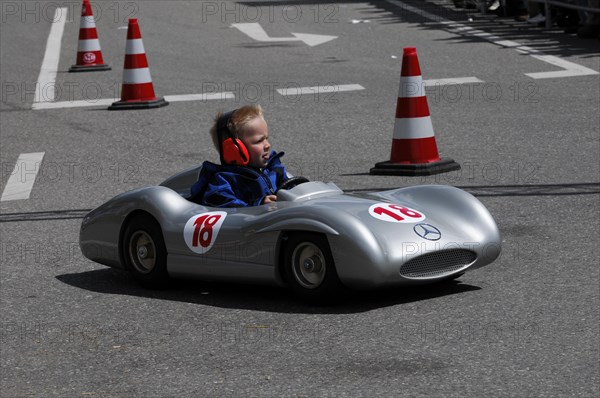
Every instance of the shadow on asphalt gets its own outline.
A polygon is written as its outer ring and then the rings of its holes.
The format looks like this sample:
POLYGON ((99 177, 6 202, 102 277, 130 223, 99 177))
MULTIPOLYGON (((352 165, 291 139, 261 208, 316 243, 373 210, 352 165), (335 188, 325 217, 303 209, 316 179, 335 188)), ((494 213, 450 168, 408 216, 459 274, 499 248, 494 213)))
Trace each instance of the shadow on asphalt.
MULTIPOLYGON (((502 185, 457 186, 455 187, 466 191, 477 197, 498 196, 555 196, 600 194, 600 183, 594 182, 589 183, 575 183, 553 184, 540 184, 502 185)), ((344 189, 344 193, 369 192, 374 192, 390 190, 395 188, 387 188, 375 187, 373 188, 349 189, 344 189)), ((352 174, 346 174, 347 177, 352 174)))
POLYGON ((298 300, 285 288, 215 282, 189 281, 174 281, 171 288, 166 290, 148 290, 141 287, 124 271, 108 268, 99 270, 59 275, 55 277, 60 281, 74 287, 104 294, 115 294, 181 302, 225 308, 285 313, 320 314, 340 314, 364 312, 379 308, 437 298, 482 289, 479 287, 452 281, 430 285, 363 292, 352 292, 339 303, 327 306, 306 304, 298 300))
POLYGON ((523 22, 516 22, 512 16, 497 15, 490 12, 483 14, 477 9, 455 8, 452 2, 445 0, 328 0, 246 0, 238 3, 248 7, 284 7, 287 19, 294 18, 294 13, 304 9, 305 15, 313 16, 323 23, 352 23, 341 17, 340 4, 356 4, 357 9, 371 22, 383 25, 406 23, 413 24, 422 31, 438 31, 443 28, 453 33, 451 37, 435 39, 438 41, 448 43, 486 43, 486 39, 476 35, 455 31, 446 23, 450 21, 457 22, 468 28, 482 30, 503 40, 510 40, 520 42, 541 51, 545 54, 565 57, 576 56, 593 59, 600 54, 596 39, 580 39, 574 33, 568 34, 563 32, 564 28, 555 25, 550 29, 523 22))

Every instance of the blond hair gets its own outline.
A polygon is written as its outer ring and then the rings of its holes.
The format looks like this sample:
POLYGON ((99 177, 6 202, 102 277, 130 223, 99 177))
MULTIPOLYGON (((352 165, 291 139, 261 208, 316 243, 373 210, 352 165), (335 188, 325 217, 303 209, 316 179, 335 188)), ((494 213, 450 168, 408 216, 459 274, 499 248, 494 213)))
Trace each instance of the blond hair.
MULTIPOLYGON (((264 119, 264 113, 262 107, 258 105, 248 105, 238 108, 233 115, 229 124, 230 130, 240 138, 244 135, 247 124, 252 120, 259 117, 264 119)), ((217 130, 217 124, 219 119, 225 112, 218 112, 215 117, 213 124, 210 130, 210 135, 216 149, 219 150, 219 146, 217 130)))

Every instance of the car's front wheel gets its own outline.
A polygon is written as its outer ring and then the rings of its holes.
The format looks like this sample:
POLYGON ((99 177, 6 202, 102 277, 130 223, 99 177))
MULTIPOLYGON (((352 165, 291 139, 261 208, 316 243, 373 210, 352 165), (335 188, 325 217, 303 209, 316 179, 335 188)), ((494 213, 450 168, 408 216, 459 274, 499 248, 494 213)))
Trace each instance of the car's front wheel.
POLYGON ((283 270, 284 278, 296 295, 305 300, 316 303, 328 303, 334 301, 342 295, 344 288, 339 279, 327 239, 323 234, 299 233, 289 236, 284 248, 284 266, 283 270))
POLYGON ((166 287, 169 281, 166 265, 167 253, 161 229, 157 221, 149 215, 144 215, 140 214, 133 217, 128 223, 124 232, 122 246, 124 250, 123 255, 126 267, 132 274, 135 280, 144 287, 152 289, 158 289, 166 287))

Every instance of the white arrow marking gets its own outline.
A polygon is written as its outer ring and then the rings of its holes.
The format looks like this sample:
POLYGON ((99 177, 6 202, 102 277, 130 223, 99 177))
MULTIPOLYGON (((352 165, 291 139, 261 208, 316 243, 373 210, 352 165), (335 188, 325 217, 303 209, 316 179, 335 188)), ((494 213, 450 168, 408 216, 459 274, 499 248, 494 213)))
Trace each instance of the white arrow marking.
POLYGON ((517 51, 521 53, 530 55, 532 57, 544 62, 563 68, 563 70, 533 73, 525 73, 525 75, 535 79, 555 78, 592 75, 597 75, 599 72, 583 66, 554 56, 545 54, 528 46, 521 46, 516 48, 517 51))
POLYGON ((548 72, 528 73, 524 74, 535 79, 555 78, 594 75, 598 75, 597 71, 591 69, 575 63, 567 61, 551 55, 538 55, 530 54, 530 56, 544 62, 563 68, 562 70, 548 72))
POLYGON ((237 23, 230 25, 255 40, 261 42, 280 42, 301 41, 312 47, 328 42, 337 38, 338 36, 321 35, 302 33, 290 33, 295 37, 270 37, 265 31, 259 23, 237 23))

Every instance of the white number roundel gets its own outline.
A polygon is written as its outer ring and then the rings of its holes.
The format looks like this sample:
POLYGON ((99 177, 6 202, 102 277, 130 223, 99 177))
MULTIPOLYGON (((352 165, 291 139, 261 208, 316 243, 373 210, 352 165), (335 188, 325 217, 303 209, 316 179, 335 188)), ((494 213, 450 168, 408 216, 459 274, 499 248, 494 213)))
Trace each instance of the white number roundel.
POLYGON ((184 228, 184 239, 188 247, 194 252, 199 254, 203 254, 209 251, 214 244, 218 236, 219 231, 228 213, 221 211, 215 211, 192 216, 187 222, 184 228))
POLYGON ((422 221, 427 217, 423 213, 399 204, 381 203, 373 204, 369 209, 369 214, 373 217, 383 221, 402 223, 414 223, 422 221))

